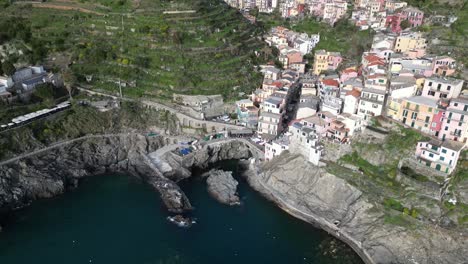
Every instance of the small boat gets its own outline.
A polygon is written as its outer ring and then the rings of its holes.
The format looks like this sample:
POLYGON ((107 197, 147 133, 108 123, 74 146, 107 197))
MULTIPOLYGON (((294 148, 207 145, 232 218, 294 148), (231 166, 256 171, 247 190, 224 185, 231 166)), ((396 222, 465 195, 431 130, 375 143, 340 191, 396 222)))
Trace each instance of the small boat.
POLYGON ((189 227, 196 223, 196 221, 189 218, 190 217, 185 217, 181 215, 176 215, 174 216, 168 216, 167 219, 170 222, 175 224, 180 227, 189 227))

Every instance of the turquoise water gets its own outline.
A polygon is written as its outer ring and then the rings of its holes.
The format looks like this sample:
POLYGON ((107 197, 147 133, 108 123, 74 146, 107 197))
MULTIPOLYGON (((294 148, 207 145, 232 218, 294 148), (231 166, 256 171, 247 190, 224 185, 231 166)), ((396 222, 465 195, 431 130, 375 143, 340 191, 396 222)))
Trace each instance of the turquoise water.
MULTIPOLYGON (((362 263, 356 254, 347 246, 308 224, 289 216, 249 188, 246 183, 241 181, 239 191, 243 204, 239 207, 230 207, 219 204, 208 195, 205 184, 200 178, 193 178, 183 183, 182 187, 196 208, 192 215, 198 219, 198 223, 188 229, 179 228, 165 220, 168 214, 164 209, 157 193, 144 184, 132 178, 120 175, 90 177, 84 180, 78 189, 53 199, 38 201, 28 208, 14 213, 3 226, 4 230, 0 235, 0 264, 33 263, 113 263, 140 263, 144 264, 163 263, 362 263)), ((226 163, 219 165, 229 169, 237 169, 233 163, 226 163)))

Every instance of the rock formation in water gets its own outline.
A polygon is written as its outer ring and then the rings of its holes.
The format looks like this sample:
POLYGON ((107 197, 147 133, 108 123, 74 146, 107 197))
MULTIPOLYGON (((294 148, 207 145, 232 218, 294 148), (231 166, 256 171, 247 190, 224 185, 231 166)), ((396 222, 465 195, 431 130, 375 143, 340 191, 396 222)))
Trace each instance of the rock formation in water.
POLYGON ((354 248, 367 263, 465 263, 468 258, 468 239, 466 235, 429 224, 422 223, 414 219, 405 226, 390 223, 389 214, 385 214, 385 209, 377 203, 372 202, 371 198, 343 179, 305 161, 301 156, 286 154, 271 162, 265 164, 259 169, 253 166, 245 175, 249 181, 250 185, 293 215, 304 220, 315 224, 333 234, 354 248))
POLYGON ((213 169, 207 172, 201 176, 208 177, 207 180, 208 191, 212 197, 221 203, 229 205, 240 205, 240 200, 237 194, 237 189, 238 183, 231 174, 233 172, 213 169))

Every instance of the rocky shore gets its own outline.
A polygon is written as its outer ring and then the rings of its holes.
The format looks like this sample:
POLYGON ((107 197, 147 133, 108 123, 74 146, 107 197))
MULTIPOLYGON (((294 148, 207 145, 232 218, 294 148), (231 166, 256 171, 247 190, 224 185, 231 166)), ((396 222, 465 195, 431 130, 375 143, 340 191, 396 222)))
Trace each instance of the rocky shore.
POLYGON ((308 163, 300 156, 287 154, 278 159, 260 166, 248 163, 245 175, 251 187, 259 192, 290 214, 323 229, 349 245, 357 252, 366 263, 465 263, 468 256, 468 239, 466 235, 458 233, 439 227, 418 223, 413 228, 407 228, 386 223, 382 207, 371 202, 365 194, 344 180, 308 163))
MULTIPOLYGON (((382 206, 376 204, 357 188, 340 178, 312 165, 299 156, 287 154, 274 161, 263 164, 247 159, 255 155, 250 146, 241 140, 230 140, 206 144, 199 150, 185 156, 179 156, 170 150, 151 160, 147 155, 172 143, 165 137, 155 137, 151 138, 139 135, 129 135, 79 141, 41 154, 6 164, 0 167, 0 211, 4 213, 27 205, 35 199, 51 197, 62 193, 71 188, 75 188, 82 177, 110 172, 126 172, 145 181, 160 193, 167 208, 173 212, 182 212, 191 209, 190 202, 177 185, 178 181, 191 176, 191 171, 194 167, 207 168, 210 163, 231 159, 244 160, 245 175, 251 187, 258 191, 288 213, 321 228, 350 245, 362 258, 366 263, 464 263, 468 257, 468 241, 466 235, 436 226, 419 223, 410 228, 390 224, 386 222, 382 206)), ((231 180, 223 177, 222 184, 231 180)))
POLYGON ((29 205, 33 200, 52 197, 63 193, 69 189, 77 187, 79 180, 84 177, 112 172, 125 172, 141 179, 149 184, 160 193, 166 206, 170 211, 179 212, 191 208, 190 203, 178 186, 171 179, 164 176, 149 165, 144 158, 146 153, 154 151, 169 143, 171 139, 162 137, 147 137, 136 134, 119 135, 88 138, 80 140, 51 149, 46 152, 20 159, 0 166, 0 214, 29 205))

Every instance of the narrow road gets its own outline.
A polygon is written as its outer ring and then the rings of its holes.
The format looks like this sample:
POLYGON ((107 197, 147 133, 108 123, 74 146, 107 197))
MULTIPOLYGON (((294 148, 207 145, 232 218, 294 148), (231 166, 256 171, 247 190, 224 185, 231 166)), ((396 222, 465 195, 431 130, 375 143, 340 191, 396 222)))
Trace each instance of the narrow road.
POLYGON ((21 159, 36 155, 52 149, 56 148, 76 142, 87 139, 94 138, 100 138, 113 137, 125 135, 127 135, 130 133, 118 133, 114 134, 110 134, 92 135, 88 135, 81 137, 64 141, 58 142, 44 148, 27 153, 22 154, 10 159, 6 160, 0 162, 0 166, 6 165, 6 164, 10 163, 15 162, 21 159))
POLYGON ((242 130, 246 128, 245 127, 237 125, 230 124, 212 121, 209 121, 196 118, 183 113, 179 110, 163 104, 156 102, 148 100, 138 100, 126 97, 120 97, 100 92, 93 91, 82 87, 77 87, 78 90, 94 95, 98 95, 102 96, 109 97, 116 100, 121 100, 133 102, 141 102, 143 105, 160 110, 164 110, 174 114, 178 117, 181 122, 185 119, 188 122, 192 122, 200 125, 199 128, 203 124, 209 127, 218 127, 218 128, 222 127, 226 129, 242 130))

